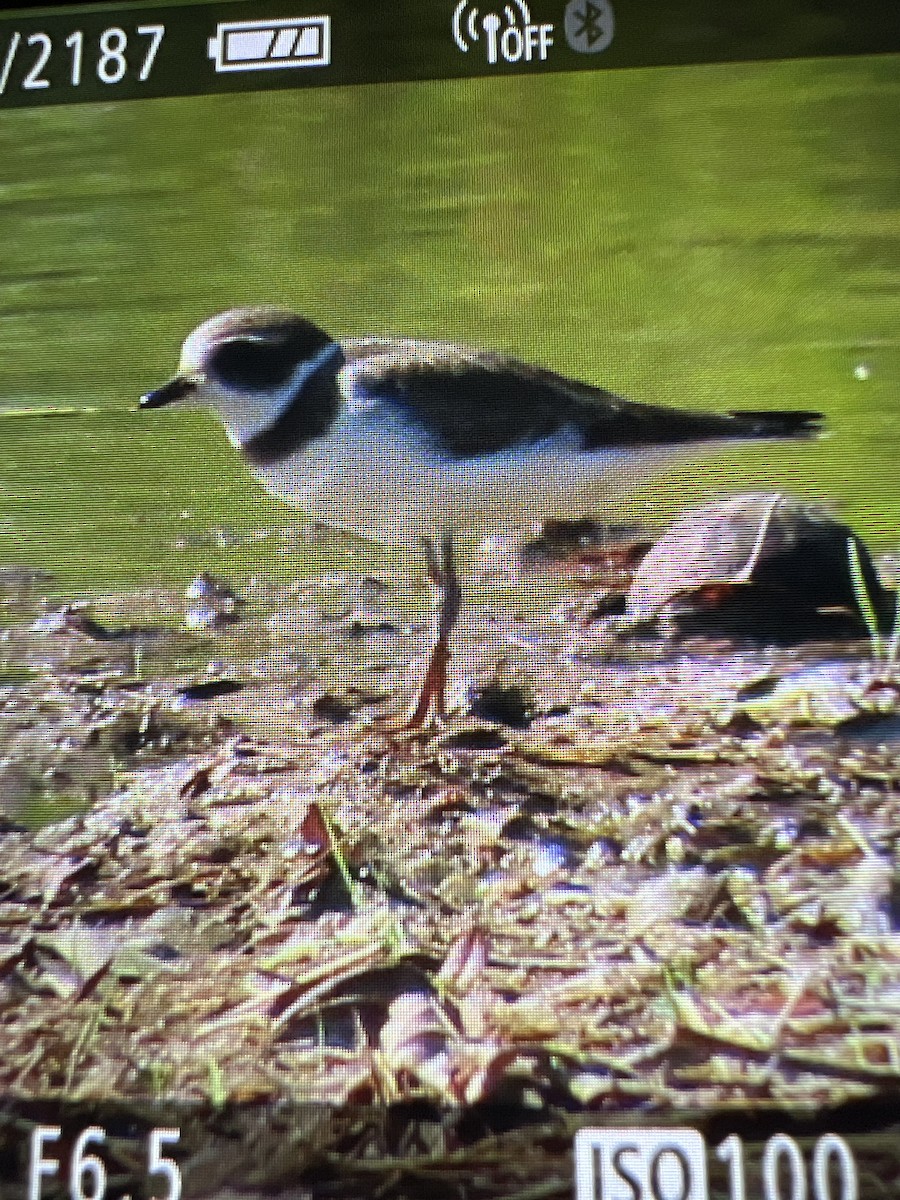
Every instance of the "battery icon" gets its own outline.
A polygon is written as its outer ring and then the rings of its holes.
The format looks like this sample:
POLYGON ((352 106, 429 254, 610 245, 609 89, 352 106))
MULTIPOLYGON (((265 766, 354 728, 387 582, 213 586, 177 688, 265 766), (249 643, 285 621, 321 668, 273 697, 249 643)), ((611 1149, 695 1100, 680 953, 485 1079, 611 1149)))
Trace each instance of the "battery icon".
POLYGON ((216 72, 247 71, 294 67, 328 66, 330 62, 330 16, 258 21, 224 22, 218 24, 215 35, 208 40, 208 57, 213 60, 216 72))

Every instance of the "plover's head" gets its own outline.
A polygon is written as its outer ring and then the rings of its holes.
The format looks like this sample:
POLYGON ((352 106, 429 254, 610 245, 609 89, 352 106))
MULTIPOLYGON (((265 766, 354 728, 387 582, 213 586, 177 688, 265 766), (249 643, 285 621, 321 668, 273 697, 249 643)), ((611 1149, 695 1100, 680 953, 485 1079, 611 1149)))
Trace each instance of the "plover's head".
POLYGON ((236 308, 216 315, 198 326, 184 341, 177 374, 173 379, 140 398, 141 409, 164 407, 174 403, 212 408, 221 418, 232 442, 247 450, 257 438, 286 421, 308 438, 324 430, 332 418, 337 401, 334 379, 344 362, 342 347, 312 321, 275 307, 236 308))

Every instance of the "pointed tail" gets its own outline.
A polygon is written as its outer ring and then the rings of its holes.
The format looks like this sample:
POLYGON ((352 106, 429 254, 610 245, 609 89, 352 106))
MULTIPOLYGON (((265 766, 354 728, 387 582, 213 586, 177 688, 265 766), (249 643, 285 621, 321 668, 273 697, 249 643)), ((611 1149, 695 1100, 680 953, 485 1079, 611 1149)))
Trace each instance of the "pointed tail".
POLYGON ((765 438, 812 437, 822 432, 823 414, 813 411, 795 410, 771 411, 737 410, 728 414, 740 425, 743 436, 765 438))

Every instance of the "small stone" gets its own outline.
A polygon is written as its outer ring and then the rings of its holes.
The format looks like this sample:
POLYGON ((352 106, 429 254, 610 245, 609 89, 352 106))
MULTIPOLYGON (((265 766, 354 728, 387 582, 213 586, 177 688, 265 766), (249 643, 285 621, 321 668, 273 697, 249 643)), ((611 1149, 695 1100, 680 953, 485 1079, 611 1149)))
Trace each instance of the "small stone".
POLYGON ((233 588, 223 580, 208 572, 200 572, 190 583, 184 593, 186 599, 193 600, 214 600, 219 601, 226 600, 237 601, 237 595, 233 588))
POLYGON ((236 622, 239 618, 239 611, 244 602, 227 582, 207 572, 200 572, 191 582, 185 592, 185 599, 197 601, 187 609, 184 619, 185 627, 192 630, 212 629, 236 622))
POLYGON ((474 685, 469 689, 468 710, 471 715, 492 724, 501 724, 516 729, 527 729, 535 717, 535 703, 529 689, 521 685, 515 684, 506 686, 493 682, 488 684, 474 685))
POLYGON ((81 603, 70 603, 59 609, 44 614, 33 622, 29 628, 31 632, 45 635, 67 633, 79 633, 84 632, 84 624, 87 619, 88 605, 81 603))
POLYGON ((234 618, 223 615, 215 606, 207 604, 192 605, 185 613, 183 624, 187 630, 198 630, 214 628, 227 623, 234 618))
POLYGON ((353 705, 343 697, 327 693, 318 697, 311 705, 311 709, 315 715, 335 724, 344 723, 352 717, 354 710, 353 705))
POLYGON ((187 686, 179 690, 180 697, 185 701, 189 702, 206 701, 233 694, 243 689, 245 685, 237 680, 225 678, 211 680, 187 686))
POLYGON ((467 730, 448 736, 442 740, 441 745, 447 749, 467 751, 493 751, 505 748, 507 741, 499 731, 488 729, 476 729, 474 730, 467 730))

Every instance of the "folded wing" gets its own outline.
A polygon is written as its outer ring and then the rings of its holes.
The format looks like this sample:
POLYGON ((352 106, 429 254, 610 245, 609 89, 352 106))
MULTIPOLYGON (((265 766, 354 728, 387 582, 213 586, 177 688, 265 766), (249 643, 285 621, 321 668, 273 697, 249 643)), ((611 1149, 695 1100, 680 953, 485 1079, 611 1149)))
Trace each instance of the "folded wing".
POLYGON ((367 404, 388 405, 404 420, 419 424, 438 450, 452 458, 474 457, 541 441, 566 433, 577 437, 578 447, 586 452, 633 446, 672 445, 710 440, 807 437, 818 431, 821 414, 804 411, 754 411, 711 414, 628 401, 602 388, 566 378, 550 370, 534 367, 502 354, 474 350, 448 343, 362 339, 343 343, 356 392, 367 404))

